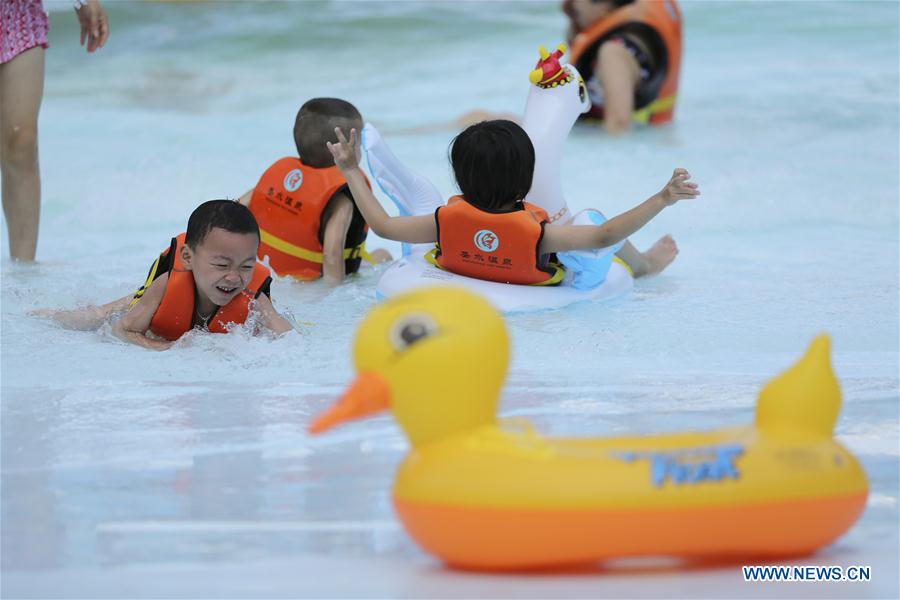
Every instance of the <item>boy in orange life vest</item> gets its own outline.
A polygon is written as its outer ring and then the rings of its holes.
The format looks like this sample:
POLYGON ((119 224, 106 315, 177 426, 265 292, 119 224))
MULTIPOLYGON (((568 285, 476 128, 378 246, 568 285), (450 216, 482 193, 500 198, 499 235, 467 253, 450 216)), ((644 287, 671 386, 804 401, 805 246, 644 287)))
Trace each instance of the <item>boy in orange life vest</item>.
POLYGON ((680 65, 682 43, 680 10, 675 0, 563 0, 562 9, 570 19, 569 39, 571 64, 575 66, 585 79, 592 107, 586 118, 603 119, 605 128, 613 134, 628 130, 633 121, 654 124, 669 122, 673 117, 680 65))
MULTIPOLYGON (((531 188, 535 159, 534 148, 526 132, 512 121, 483 121, 471 126, 458 135, 451 145, 451 163, 462 194, 436 210, 434 215, 389 217, 371 193, 359 168, 356 130, 351 130, 349 143, 340 130, 335 131, 340 143, 327 145, 345 176, 359 207, 374 231, 385 238, 414 243, 437 242, 436 262, 439 266, 463 275, 510 283, 547 285, 559 282, 559 271, 547 263, 551 253, 610 247, 624 240, 642 227, 666 207, 684 199, 695 198, 700 193, 697 185, 688 181, 690 176, 685 169, 676 169, 664 188, 636 207, 599 225, 550 225, 543 210, 522 201, 531 188), (497 245, 489 258, 478 261, 470 247, 485 231, 493 236, 491 240, 481 240, 482 244, 493 244, 497 237, 511 241, 497 245)), ((631 267, 635 277, 658 273, 674 260, 678 248, 669 236, 665 236, 643 254, 626 242, 618 254, 631 267)))
POLYGON ((183 334, 197 326, 213 332, 224 332, 229 323, 244 323, 251 309, 258 312, 262 325, 279 335, 293 328, 274 308, 268 296, 270 280, 268 269, 255 261, 259 241, 258 226, 247 208, 231 200, 212 200, 201 205, 190 216, 186 233, 173 238, 169 248, 155 261, 144 285, 135 293, 101 306, 69 311, 37 310, 32 315, 52 318, 66 328, 84 330, 97 329, 111 314, 129 309, 112 328, 114 334, 125 341, 156 350, 165 350, 183 334))
POLYGON ((229 323, 244 323, 251 309, 258 311, 262 325, 279 335, 293 328, 273 307, 268 295, 271 279, 267 268, 257 263, 256 258, 260 239, 258 225, 248 209, 236 202, 228 200, 213 200, 202 204, 190 215, 186 233, 173 239, 169 250, 163 253, 153 266, 145 284, 135 295, 130 309, 113 327, 113 333, 123 340, 154 349, 166 349, 183 334, 197 326, 213 332, 225 332, 229 323), (165 340, 152 339, 146 336, 148 331, 165 340))
POLYGON ((295 119, 294 138, 299 157, 286 157, 277 161, 266 170, 255 187, 240 198, 239 202, 250 208, 259 223, 261 236, 259 257, 269 256, 269 266, 279 275, 289 275, 304 281, 321 277, 332 283, 341 283, 345 276, 358 270, 363 259, 376 263, 392 259, 386 250, 374 250, 371 255, 366 252, 364 244, 368 228, 324 143, 335 140, 334 129, 338 127, 346 131, 363 126, 362 116, 351 103, 335 98, 314 98, 302 105, 295 119))

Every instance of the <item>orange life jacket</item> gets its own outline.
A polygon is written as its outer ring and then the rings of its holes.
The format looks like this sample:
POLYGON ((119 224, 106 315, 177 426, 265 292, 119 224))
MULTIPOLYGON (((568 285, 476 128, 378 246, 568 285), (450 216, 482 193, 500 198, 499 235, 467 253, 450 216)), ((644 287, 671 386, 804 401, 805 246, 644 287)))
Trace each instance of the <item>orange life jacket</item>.
MULTIPOLYGON (((303 164, 298 158, 286 157, 277 161, 266 170, 254 189, 249 206, 259 225, 261 241, 258 252, 260 259, 268 254, 270 267, 280 275, 289 275, 301 279, 314 279, 322 276, 323 250, 323 231, 322 216, 329 202, 336 193, 348 185, 336 166, 325 168, 313 168, 303 164)), ((364 244, 368 228, 354 203, 354 214, 346 238, 344 254, 345 271, 348 275, 358 270, 362 258, 366 256, 364 244)))
MULTIPOLYGON (((132 305, 139 301, 146 288, 167 269, 168 279, 163 297, 157 310, 151 319, 150 330, 156 335, 168 340, 174 341, 191 329, 195 307, 195 285, 192 272, 185 269, 181 256, 181 248, 184 244, 185 234, 183 233, 172 239, 169 249, 162 253, 152 267, 145 284, 135 295, 132 305)), ((250 303, 262 293, 267 293, 271 279, 269 271, 264 265, 256 263, 250 284, 239 294, 226 305, 222 306, 212 315, 207 324, 209 331, 215 333, 227 333, 227 324, 234 323, 241 324, 245 322, 249 313, 250 303)))
POLYGON ((469 277, 505 283, 532 285, 555 285, 563 279, 564 271, 560 266, 542 261, 542 257, 538 254, 544 226, 548 221, 546 211, 528 202, 509 212, 493 213, 480 210, 464 200, 460 195, 449 199, 448 204, 437 209, 435 213, 438 237, 436 248, 426 258, 438 266, 452 272, 469 277))
MULTIPOLYGON (((633 120, 641 123, 658 124, 671 121, 674 113, 682 51, 681 12, 675 0, 636 0, 632 3, 616 9, 584 30, 576 34, 572 41, 570 60, 587 81, 594 77, 598 49, 602 43, 617 34, 634 34, 648 45, 657 62, 657 71, 654 77, 640 86, 636 93, 633 120)), ((603 118, 603 106, 592 106, 587 118, 603 118)))

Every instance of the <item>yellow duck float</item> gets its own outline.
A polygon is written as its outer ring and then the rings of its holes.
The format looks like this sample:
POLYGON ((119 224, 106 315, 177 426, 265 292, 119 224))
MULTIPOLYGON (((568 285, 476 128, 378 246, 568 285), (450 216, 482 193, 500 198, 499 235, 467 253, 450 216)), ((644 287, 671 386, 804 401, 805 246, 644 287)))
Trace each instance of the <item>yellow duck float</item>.
POLYGON ((858 520, 869 492, 866 476, 858 461, 832 437, 840 406, 840 390, 830 366, 828 337, 818 336, 798 363, 765 386, 758 397, 755 423, 708 432, 689 432, 660 435, 569 439, 544 437, 526 425, 498 423, 496 410, 508 363, 508 338, 502 318, 484 299, 462 289, 439 286, 402 295, 374 308, 359 328, 353 352, 359 375, 340 400, 310 425, 313 434, 347 420, 390 409, 411 443, 411 451, 398 470, 393 496, 395 508, 407 531, 422 547, 454 567, 487 570, 517 570, 586 563, 621 556, 666 555, 693 557, 781 557, 806 554, 835 540, 858 520))

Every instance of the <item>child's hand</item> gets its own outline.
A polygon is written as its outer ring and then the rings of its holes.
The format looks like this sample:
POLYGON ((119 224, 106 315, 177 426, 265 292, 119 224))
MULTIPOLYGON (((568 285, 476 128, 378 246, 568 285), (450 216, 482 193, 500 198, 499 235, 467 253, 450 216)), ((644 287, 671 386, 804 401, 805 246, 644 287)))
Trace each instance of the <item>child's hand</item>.
POLYGON ((686 169, 680 168, 676 168, 670 180, 659 194, 666 206, 670 206, 681 200, 696 198, 700 193, 697 183, 688 182, 690 175, 686 169))
POLYGON ((339 142, 335 144, 326 141, 326 145, 334 158, 335 164, 344 174, 351 170, 358 168, 359 162, 357 135, 355 128, 351 129, 349 143, 340 128, 336 127, 335 132, 339 142))

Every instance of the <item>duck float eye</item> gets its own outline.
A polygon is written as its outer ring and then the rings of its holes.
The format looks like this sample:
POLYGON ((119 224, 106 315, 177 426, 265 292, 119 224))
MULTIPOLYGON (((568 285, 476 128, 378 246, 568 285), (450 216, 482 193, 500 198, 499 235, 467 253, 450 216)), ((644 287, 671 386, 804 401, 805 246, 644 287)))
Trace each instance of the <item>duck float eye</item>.
POLYGON ((394 324, 390 331, 390 342, 397 351, 403 351, 417 342, 434 334, 439 329, 436 323, 430 316, 423 314, 407 315, 394 324))

